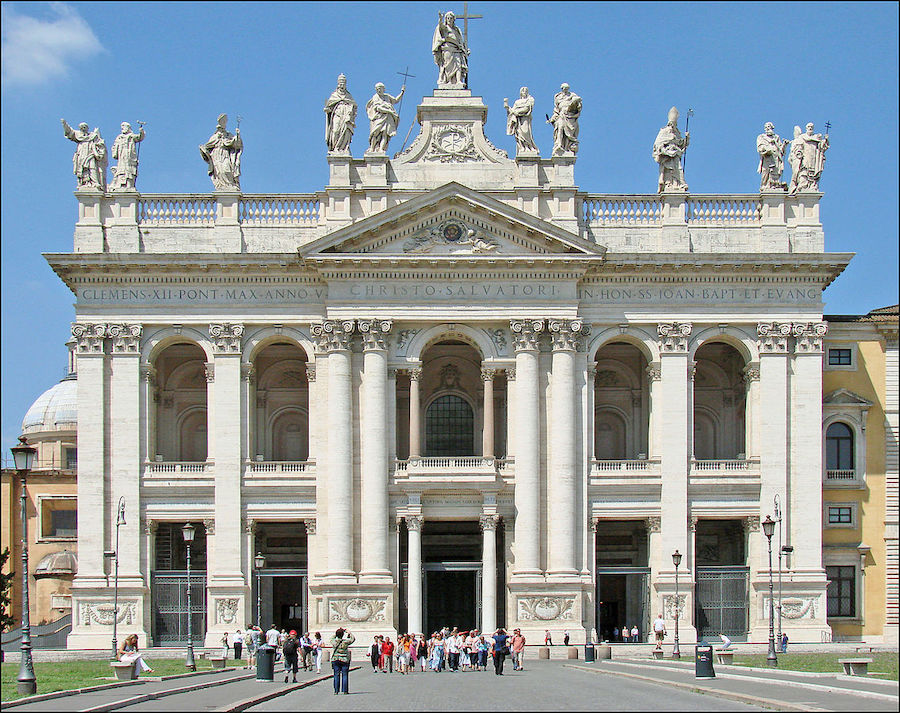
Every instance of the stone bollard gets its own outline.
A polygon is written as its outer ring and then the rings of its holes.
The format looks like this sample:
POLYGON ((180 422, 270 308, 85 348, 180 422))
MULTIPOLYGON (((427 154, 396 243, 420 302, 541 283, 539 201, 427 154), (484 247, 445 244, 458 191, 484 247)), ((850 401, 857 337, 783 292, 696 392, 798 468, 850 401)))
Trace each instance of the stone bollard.
POLYGON ((579 657, 578 648, 573 646, 569 646, 567 652, 567 659, 578 659, 579 657))
POLYGON ((661 649, 654 649, 652 652, 652 658, 656 660, 662 660, 663 658, 664 651, 661 649))
POLYGON ((599 660, 611 660, 611 646, 603 644, 596 647, 596 658, 599 660))
POLYGON ((550 651, 549 647, 540 647, 538 653, 538 658, 539 660, 543 659, 550 660, 550 651))

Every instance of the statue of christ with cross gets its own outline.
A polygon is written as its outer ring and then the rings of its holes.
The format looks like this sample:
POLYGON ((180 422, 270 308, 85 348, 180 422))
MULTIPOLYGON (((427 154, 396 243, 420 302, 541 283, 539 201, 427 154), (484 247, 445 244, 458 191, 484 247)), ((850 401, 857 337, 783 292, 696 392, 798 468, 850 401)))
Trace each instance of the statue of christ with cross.
POLYGON ((469 53, 467 31, 468 20, 482 17, 468 14, 468 3, 464 3, 463 19, 465 24, 463 33, 456 25, 456 15, 451 10, 440 16, 439 22, 434 32, 432 49, 435 62, 439 69, 438 89, 465 89, 468 85, 468 57, 469 53))

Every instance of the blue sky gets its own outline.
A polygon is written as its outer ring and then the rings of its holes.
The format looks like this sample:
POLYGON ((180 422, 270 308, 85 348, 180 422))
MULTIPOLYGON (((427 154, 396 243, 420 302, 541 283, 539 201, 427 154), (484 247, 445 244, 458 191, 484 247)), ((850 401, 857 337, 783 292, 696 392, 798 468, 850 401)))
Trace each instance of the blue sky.
MULTIPOLYGON (((244 143, 242 186, 246 192, 314 192, 326 183, 323 105, 341 71, 348 76, 350 91, 362 107, 380 80, 395 94, 407 64, 412 75, 402 107, 400 131, 390 150, 398 151, 420 97, 433 91, 437 74, 429 48, 439 10, 463 8, 457 3, 2 3, 2 434, 3 455, 18 435, 22 416, 34 399, 63 375, 73 298, 42 258, 41 252, 70 251, 77 212, 71 168, 72 144, 63 138, 59 118, 100 126, 109 146, 121 121, 147 121, 137 188, 146 192, 208 192, 212 188, 196 147, 212 133, 218 113, 241 114, 244 143)), ((670 106, 694 109, 686 176, 693 192, 753 192, 757 190, 755 138, 767 120, 785 137, 795 124, 832 122, 821 209, 828 251, 856 251, 856 259, 825 295, 829 313, 862 313, 897 301, 898 279, 898 16, 896 3, 696 4, 490 3, 471 2, 469 11, 485 17, 470 22, 470 87, 490 107, 486 131, 493 144, 514 152, 512 138, 506 136, 502 100, 526 84, 536 98, 535 118, 551 111, 553 94, 564 80, 584 99, 576 180, 583 191, 653 193, 657 172, 649 151, 670 106)), ((553 146, 550 127, 535 120, 535 139, 545 156, 553 146)), ((362 114, 351 150, 360 157, 366 147, 367 129, 362 114)))

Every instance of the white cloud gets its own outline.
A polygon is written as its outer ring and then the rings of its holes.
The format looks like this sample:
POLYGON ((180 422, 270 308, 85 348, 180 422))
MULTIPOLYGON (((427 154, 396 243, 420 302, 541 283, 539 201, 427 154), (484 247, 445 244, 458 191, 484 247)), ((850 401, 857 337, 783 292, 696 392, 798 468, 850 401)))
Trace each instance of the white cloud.
POLYGON ((41 19, 20 13, 11 3, 2 3, 2 75, 3 86, 40 84, 52 79, 66 77, 71 63, 90 57, 103 50, 99 40, 85 20, 72 8, 62 3, 49 3, 51 15, 48 19, 41 19))

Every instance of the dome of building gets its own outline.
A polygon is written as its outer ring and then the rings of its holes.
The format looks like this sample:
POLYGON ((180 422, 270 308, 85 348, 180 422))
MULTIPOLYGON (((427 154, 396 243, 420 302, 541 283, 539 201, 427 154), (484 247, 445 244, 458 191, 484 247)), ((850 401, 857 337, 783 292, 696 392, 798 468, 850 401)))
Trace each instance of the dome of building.
POLYGON ((49 577, 67 576, 76 574, 78 569, 77 556, 73 553, 67 550, 52 553, 44 557, 38 564, 34 571, 34 578, 49 577))
POLYGON ((61 381, 43 393, 32 405, 26 413, 22 423, 22 434, 61 430, 74 430, 77 422, 77 383, 74 373, 61 381))

